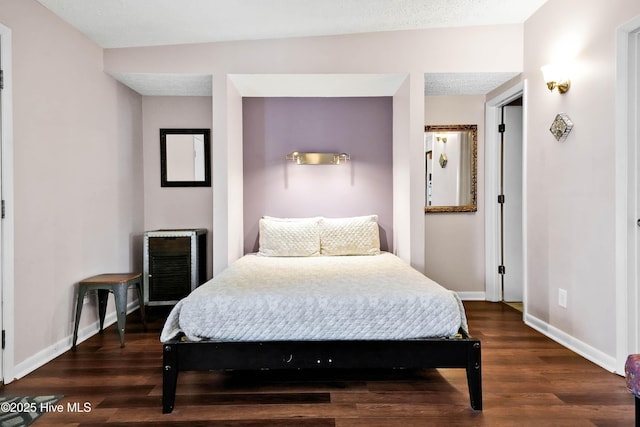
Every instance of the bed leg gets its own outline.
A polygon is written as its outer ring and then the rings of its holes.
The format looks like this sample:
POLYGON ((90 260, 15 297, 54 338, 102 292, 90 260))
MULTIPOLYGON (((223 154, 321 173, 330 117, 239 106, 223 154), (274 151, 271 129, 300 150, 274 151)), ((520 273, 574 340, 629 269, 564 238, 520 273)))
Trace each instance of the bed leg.
POLYGON ((177 347, 172 344, 165 344, 163 347, 163 380, 162 409, 162 413, 171 413, 174 407, 178 375, 177 354, 177 347))
POLYGON ((481 347, 480 342, 474 342, 469 348, 468 353, 468 357, 466 371, 471 405, 472 409, 480 411, 482 410, 482 391, 481 368, 481 347))

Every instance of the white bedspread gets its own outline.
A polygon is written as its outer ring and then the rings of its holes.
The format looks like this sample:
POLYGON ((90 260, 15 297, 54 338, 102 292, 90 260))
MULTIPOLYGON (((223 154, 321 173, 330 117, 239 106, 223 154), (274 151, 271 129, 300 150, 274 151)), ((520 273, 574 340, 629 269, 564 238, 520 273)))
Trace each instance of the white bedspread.
POLYGON ((402 339, 453 336, 462 328, 468 330, 462 304, 456 293, 446 289, 409 266, 395 255, 383 253, 379 255, 365 256, 269 257, 249 254, 236 261, 215 278, 199 287, 175 306, 168 317, 161 335, 161 341, 165 342, 183 332, 189 340, 249 341, 296 340, 367 340, 402 339))

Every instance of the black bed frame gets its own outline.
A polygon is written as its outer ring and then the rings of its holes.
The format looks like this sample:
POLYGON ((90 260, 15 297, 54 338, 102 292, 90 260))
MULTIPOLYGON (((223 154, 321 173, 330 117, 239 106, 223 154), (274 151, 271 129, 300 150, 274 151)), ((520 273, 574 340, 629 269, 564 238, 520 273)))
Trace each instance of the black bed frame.
POLYGON ((427 339, 364 341, 278 341, 244 342, 205 341, 193 342, 176 339, 163 344, 163 413, 171 413, 174 407, 178 375, 180 371, 291 369, 312 369, 325 368, 346 369, 361 368, 365 369, 400 368, 412 369, 429 368, 466 368, 471 407, 475 410, 482 410, 481 355, 481 342, 463 333, 460 337, 427 339))

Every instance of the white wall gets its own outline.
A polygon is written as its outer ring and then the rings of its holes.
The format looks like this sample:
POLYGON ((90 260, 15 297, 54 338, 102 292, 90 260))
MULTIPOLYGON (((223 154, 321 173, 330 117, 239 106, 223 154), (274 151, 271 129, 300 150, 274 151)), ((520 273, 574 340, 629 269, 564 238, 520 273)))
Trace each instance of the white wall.
MULTIPOLYGON (((144 230, 168 229, 203 228, 208 230, 207 238, 208 242, 207 253, 212 255, 213 203, 212 187, 161 187, 160 146, 159 129, 164 128, 212 128, 212 97, 146 96, 142 98, 143 117, 142 124, 143 131, 144 169, 144 230)), ((212 276, 212 264, 210 259, 207 266, 208 278, 212 276)))
POLYGON ((242 218, 241 93, 228 78, 234 74, 270 74, 401 73, 408 76, 406 83, 394 96, 394 146, 403 152, 403 162, 394 159, 394 218, 394 229, 397 235, 394 245, 400 255, 420 270, 424 270, 424 164, 422 151, 424 107, 424 72, 469 72, 520 71, 522 66, 522 25, 493 26, 359 34, 355 35, 221 43, 145 48, 105 49, 105 71, 112 73, 142 72, 153 73, 204 73, 213 75, 213 134, 214 204, 214 272, 220 271, 229 262, 242 254, 242 224, 236 218, 242 218))
POLYGON ((613 0, 606 3, 571 0, 551 0, 525 23, 524 52, 524 77, 529 80, 526 120, 528 124, 527 179, 528 289, 526 297, 531 321, 568 341, 573 341, 577 349, 606 367, 613 367, 616 349, 615 228, 615 152, 614 141, 616 28, 640 13, 640 3, 636 0, 613 0), (573 67, 571 88, 567 94, 550 93, 543 82, 540 66, 568 59, 573 67), (565 142, 557 143, 548 130, 557 112, 566 112, 576 125, 565 142), (558 288, 568 290, 568 305, 566 309, 558 305, 558 288))
POLYGON ((407 78, 393 98, 393 144, 392 148, 393 162, 393 227, 394 231, 393 246, 396 254, 403 259, 411 258, 411 211, 405 208, 411 204, 409 193, 404 190, 411 187, 411 177, 407 166, 410 162, 410 153, 408 149, 410 139, 409 134, 410 125, 409 120, 410 113, 409 108, 410 82, 407 78), (397 142, 404 142, 403 144, 397 142))
MULTIPOLYGON (((90 274, 140 268, 139 237, 145 227, 142 200, 142 98, 102 74, 103 64, 111 72, 206 73, 213 74, 213 138, 214 172, 213 219, 220 268, 242 252, 242 169, 241 93, 227 80, 230 73, 407 73, 408 79, 394 98, 394 122, 398 124, 395 166, 394 186, 401 197, 394 203, 394 220, 404 222, 398 233, 403 241, 396 245, 419 267, 425 261, 427 272, 455 290, 483 291, 480 257, 483 221, 474 222, 482 213, 482 149, 479 149, 478 213, 423 216, 416 210, 424 201, 424 187, 413 183, 422 176, 423 156, 412 156, 422 149, 422 119, 436 119, 422 101, 420 78, 424 72, 521 71, 529 81, 527 177, 528 301, 531 318, 569 338, 605 362, 615 356, 615 245, 613 232, 615 181, 613 143, 616 27, 640 13, 638 0, 612 0, 606 4, 573 0, 550 0, 524 25, 408 31, 342 36, 110 50, 103 51, 33 0, 1 0, 0 22, 13 30, 15 175, 15 361, 23 366, 36 363, 42 352, 65 343, 72 331, 74 283, 90 274), (572 89, 563 96, 548 92, 539 71, 540 66, 561 58, 573 58, 572 89), (445 242, 464 250, 458 262, 444 270, 430 270, 430 245, 445 242), (574 130, 565 143, 557 143, 547 131, 554 115, 563 110, 575 121, 574 130), (557 306, 558 287, 568 290, 568 309, 557 306), (414 260, 423 245, 427 242, 425 260, 414 260), (426 226, 423 233, 417 219, 426 226)), ((86 309, 83 326, 96 314, 86 309)))
MULTIPOLYGON (((425 109, 424 114, 425 125, 478 124, 477 175, 477 212, 427 213, 425 217, 425 274, 452 290, 468 293, 485 292, 484 273, 484 129, 484 95, 477 96, 429 96, 424 98, 425 109)), ((434 157, 435 167, 439 169, 438 158, 434 157)))
MULTIPOLYGON (((76 283, 83 278, 100 273, 140 270, 142 257, 139 243, 143 227, 141 119, 141 97, 103 73, 103 50, 33 0, 3 0, 0 4, 0 22, 12 30, 14 146, 15 284, 15 326, 14 337, 15 375, 27 372, 70 346, 73 327, 76 283)), ((95 323, 97 316, 93 301, 83 313, 81 328, 95 323)))

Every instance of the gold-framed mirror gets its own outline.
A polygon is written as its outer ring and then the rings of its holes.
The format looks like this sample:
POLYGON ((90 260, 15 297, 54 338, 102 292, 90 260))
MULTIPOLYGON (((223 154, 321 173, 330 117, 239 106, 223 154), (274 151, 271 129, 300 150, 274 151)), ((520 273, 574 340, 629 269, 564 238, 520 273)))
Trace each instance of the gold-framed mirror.
POLYGON ((425 156, 425 178, 426 182, 425 203, 425 212, 477 212, 477 125, 467 124, 457 124, 455 125, 433 125, 425 126, 424 140, 425 156))

